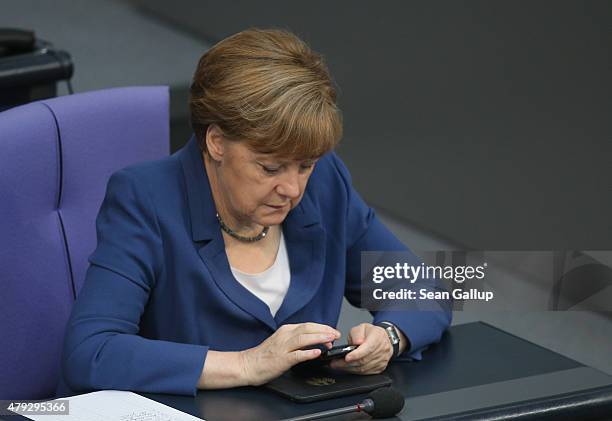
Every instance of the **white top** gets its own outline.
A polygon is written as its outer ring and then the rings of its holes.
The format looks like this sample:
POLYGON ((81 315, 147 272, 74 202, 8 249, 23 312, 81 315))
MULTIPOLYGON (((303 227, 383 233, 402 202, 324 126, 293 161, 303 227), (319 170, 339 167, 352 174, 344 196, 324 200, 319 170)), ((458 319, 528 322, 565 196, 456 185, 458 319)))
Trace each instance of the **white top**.
POLYGON ((267 304, 273 317, 275 316, 283 301, 289 288, 290 282, 290 270, 289 261, 283 234, 281 229, 279 245, 274 263, 269 268, 262 272, 254 274, 245 273, 231 266, 231 270, 236 280, 257 297, 267 304))

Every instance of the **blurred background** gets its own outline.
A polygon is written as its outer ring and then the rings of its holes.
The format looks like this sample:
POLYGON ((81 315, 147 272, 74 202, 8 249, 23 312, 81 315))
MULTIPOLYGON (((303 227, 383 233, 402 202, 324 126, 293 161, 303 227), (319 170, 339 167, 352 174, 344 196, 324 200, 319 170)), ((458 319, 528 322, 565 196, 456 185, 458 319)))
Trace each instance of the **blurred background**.
MULTIPOLYGON (((165 84, 171 87, 171 152, 181 147, 190 136, 187 101, 189 84, 198 59, 210 46, 227 36, 251 26, 288 28, 298 34, 325 57, 339 89, 339 103, 344 115, 345 134, 338 151, 351 171, 355 187, 395 233, 414 250, 460 249, 483 250, 581 250, 606 265, 612 265, 612 54, 612 2, 604 1, 533 0, 529 1, 312 1, 306 2, 267 1, 133 0, 4 0, 0 2, 0 26, 35 30, 36 36, 69 53, 75 68, 71 84, 75 93, 118 86, 165 84)), ((612 313, 604 311, 533 312, 469 312, 455 312, 455 324, 479 319, 612 374, 612 313)), ((368 313, 345 305, 339 327, 345 332, 357 322, 368 319, 368 313)), ((68 94, 68 86, 60 81, 57 95, 68 94)), ((538 287, 517 279, 526 290, 538 287)))

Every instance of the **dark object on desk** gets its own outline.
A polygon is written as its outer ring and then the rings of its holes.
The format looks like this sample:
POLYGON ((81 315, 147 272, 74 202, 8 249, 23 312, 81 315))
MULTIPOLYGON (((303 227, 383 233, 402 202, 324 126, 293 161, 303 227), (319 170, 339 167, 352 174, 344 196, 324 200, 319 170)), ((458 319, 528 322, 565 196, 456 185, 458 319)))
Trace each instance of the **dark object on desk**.
POLYGON ((402 395, 394 389, 388 387, 377 389, 369 395, 361 403, 341 408, 328 410, 289 419, 282 421, 306 421, 323 418, 334 417, 345 414, 349 414, 359 412, 364 412, 370 415, 374 418, 388 418, 396 415, 404 408, 404 400, 402 395))
POLYGON ((346 344, 344 345, 335 346, 330 349, 325 351, 320 355, 319 359, 325 362, 329 362, 333 360, 342 358, 357 348, 357 346, 353 345, 346 344))
POLYGON ((5 28, 0 30, 0 57, 21 53, 26 53, 34 50, 35 42, 35 36, 33 31, 17 29, 5 28))
POLYGON ((37 100, 51 98, 57 95, 56 83, 61 80, 69 81, 73 74, 73 64, 70 56, 67 52, 56 49, 49 43, 35 38, 34 32, 25 30, 0 28, 0 111, 37 100))
POLYGON ((325 369, 329 364, 330 361, 342 358, 352 351, 357 348, 357 346, 347 344, 343 345, 335 346, 328 350, 324 345, 311 346, 303 349, 320 349, 322 353, 319 357, 312 360, 305 361, 292 366, 291 371, 295 374, 303 376, 312 376, 313 374, 325 369))
POLYGON ((390 387, 388 388, 384 388, 378 389, 371 393, 366 400, 371 400, 371 407, 368 409, 363 410, 375 418, 386 418, 397 415, 403 408, 405 403, 402 395, 396 390, 390 387))
POLYGON ((390 378, 384 375, 377 375, 361 376, 342 372, 324 367, 314 371, 309 375, 295 373, 290 371, 266 384, 266 387, 283 396, 297 402, 311 402, 355 394, 365 393, 381 387, 390 386, 392 382, 390 378))

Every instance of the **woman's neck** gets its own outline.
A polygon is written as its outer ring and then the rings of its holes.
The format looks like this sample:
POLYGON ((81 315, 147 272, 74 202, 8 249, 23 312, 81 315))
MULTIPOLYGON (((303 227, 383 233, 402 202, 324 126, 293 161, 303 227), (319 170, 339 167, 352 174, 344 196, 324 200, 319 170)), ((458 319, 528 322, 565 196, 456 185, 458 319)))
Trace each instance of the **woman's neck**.
POLYGON ((210 186, 213 199, 217 212, 225 224, 239 235, 247 237, 255 236, 261 233, 264 227, 255 223, 248 218, 240 214, 237 210, 233 209, 227 196, 227 190, 222 187, 221 181, 219 175, 219 170, 218 166, 207 154, 203 154, 203 159, 210 186))

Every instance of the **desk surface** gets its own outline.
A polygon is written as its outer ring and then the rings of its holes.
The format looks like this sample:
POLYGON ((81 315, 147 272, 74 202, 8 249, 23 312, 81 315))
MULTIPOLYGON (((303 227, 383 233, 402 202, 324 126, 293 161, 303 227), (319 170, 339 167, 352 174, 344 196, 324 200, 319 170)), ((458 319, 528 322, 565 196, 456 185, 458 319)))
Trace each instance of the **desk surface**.
MULTIPOLYGON (((405 407, 396 420, 464 420, 539 419, 563 420, 612 419, 612 376, 601 372, 505 332, 483 322, 476 322, 452 327, 444 336, 441 342, 424 353, 424 359, 419 362, 394 363, 385 372, 393 379, 394 385, 405 397, 405 407)), ((232 420, 276 420, 354 404, 363 400, 365 394, 306 404, 293 403, 264 388, 240 388, 227 390, 200 391, 196 397, 150 394, 145 396, 209 421, 232 420)), ((351 420, 370 419, 366 414, 354 414, 334 419, 351 420)), ((25 419, 17 416, 10 420, 25 419)))
MULTIPOLYGON (((452 327, 444 336, 441 342, 424 353, 424 358, 421 362, 393 363, 386 372, 394 379, 394 386, 406 397, 406 404, 399 416, 400 420, 451 419, 499 419, 500 414, 512 414, 523 419, 540 419, 544 410, 554 419, 560 419, 561 410, 587 420, 585 412, 593 413, 600 417, 605 413, 612 414, 612 377, 482 322, 477 322, 452 327)), ((240 388, 231 390, 201 391, 195 398, 179 396, 149 394, 145 396, 209 421, 226 420, 270 420, 286 418, 358 403, 366 395, 358 395, 307 404, 293 403, 263 388, 240 388)), ((369 419, 367 416, 356 414, 341 419, 369 419)))

